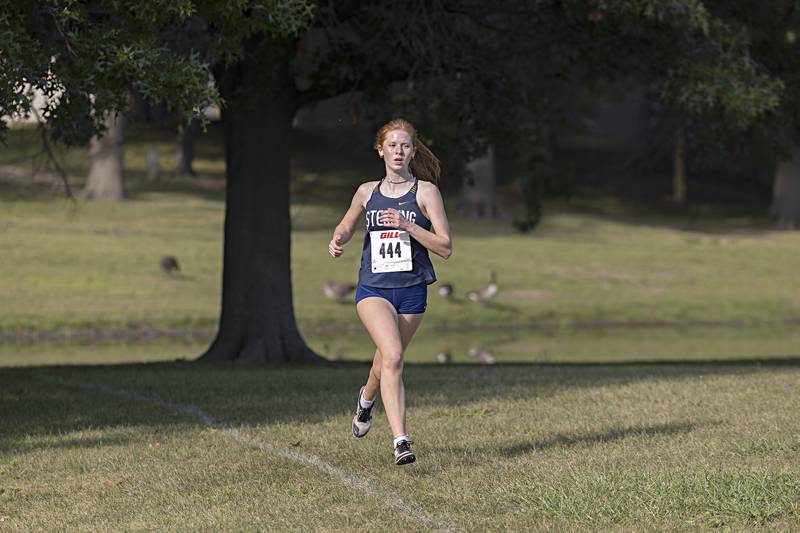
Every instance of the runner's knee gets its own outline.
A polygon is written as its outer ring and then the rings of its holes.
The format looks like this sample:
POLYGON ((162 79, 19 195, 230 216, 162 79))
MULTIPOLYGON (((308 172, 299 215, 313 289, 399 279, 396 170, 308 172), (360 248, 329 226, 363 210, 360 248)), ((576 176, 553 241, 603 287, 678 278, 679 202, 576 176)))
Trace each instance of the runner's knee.
POLYGON ((403 350, 401 348, 387 352, 382 352, 382 370, 388 372, 398 372, 402 369, 403 363, 403 350))

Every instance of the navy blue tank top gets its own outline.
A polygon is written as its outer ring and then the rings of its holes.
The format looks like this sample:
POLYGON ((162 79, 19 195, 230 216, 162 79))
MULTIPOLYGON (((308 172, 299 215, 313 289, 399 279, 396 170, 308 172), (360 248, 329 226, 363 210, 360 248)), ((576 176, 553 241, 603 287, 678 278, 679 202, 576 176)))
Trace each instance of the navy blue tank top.
POLYGON ((427 249, 412 237, 410 238, 412 259, 412 270, 396 272, 372 272, 372 265, 370 232, 380 230, 397 231, 397 229, 379 225, 379 219, 382 211, 389 208, 393 208, 401 212, 406 218, 427 230, 431 230, 431 221, 423 215, 417 201, 418 178, 415 178, 414 184, 408 192, 399 198, 390 198, 383 195, 380 190, 383 180, 375 187, 366 205, 366 228, 359 277, 359 283, 368 286, 380 288, 398 288, 407 287, 423 283, 430 284, 436 281, 435 273, 427 249))

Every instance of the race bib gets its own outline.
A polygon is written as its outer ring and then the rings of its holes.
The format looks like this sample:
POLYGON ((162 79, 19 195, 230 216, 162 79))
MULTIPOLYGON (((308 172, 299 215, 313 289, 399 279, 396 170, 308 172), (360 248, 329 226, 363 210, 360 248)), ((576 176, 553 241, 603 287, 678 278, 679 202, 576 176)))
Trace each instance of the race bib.
POLYGON ((371 267, 372 273, 395 272, 408 271, 412 270, 412 257, 410 236, 406 231, 398 230, 380 230, 370 232, 371 250, 371 256, 372 262, 371 267))

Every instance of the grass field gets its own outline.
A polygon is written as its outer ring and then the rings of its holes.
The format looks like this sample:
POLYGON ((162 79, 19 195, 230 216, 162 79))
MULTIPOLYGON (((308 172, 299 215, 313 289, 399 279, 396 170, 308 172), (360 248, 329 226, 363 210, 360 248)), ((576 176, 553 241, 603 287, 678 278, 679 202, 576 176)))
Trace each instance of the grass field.
POLYGON ((796 362, 789 365, 725 364, 566 366, 553 365, 439 366, 409 364, 406 370, 410 427, 419 461, 402 469, 391 462, 390 435, 382 413, 377 414, 372 432, 361 441, 348 434, 354 396, 368 368, 364 365, 281 368, 163 364, 141 366, 21 369, 0 372, 0 530, 338 530, 443 529, 473 531, 530 530, 694 530, 707 528, 789 530, 800 528, 800 433, 799 368, 796 362))
MULTIPOLYGON (((634 226, 630 220, 608 218, 574 210, 553 212, 534 235, 521 235, 510 232, 506 221, 475 222, 454 218, 455 254, 449 262, 435 261, 440 280, 455 283, 458 298, 453 303, 433 301, 429 317, 439 325, 548 321, 566 325, 577 321, 664 320, 683 322, 725 320, 767 321, 800 317, 800 293, 790 290, 799 261, 800 236, 790 233, 736 229, 734 220, 713 230, 648 225, 634 226), (498 272, 501 293, 494 305, 476 306, 466 301, 463 294, 486 283, 491 270, 498 272)), ((118 205, 79 203, 75 206, 57 198, 4 202, 0 245, 6 252, 0 267, 2 297, 10 304, 0 309, 0 330, 27 328, 38 330, 81 327, 119 327, 133 324, 166 327, 214 324, 218 314, 223 203, 183 192, 140 193, 138 200, 118 205), (165 277, 157 265, 163 254, 175 254, 181 262, 185 274, 176 278, 165 277)), ((353 281, 359 256, 359 242, 352 243, 339 261, 326 257, 326 245, 341 208, 300 203, 294 207, 293 265, 296 312, 301 324, 312 327, 352 322, 353 315, 341 313, 342 307, 321 297, 324 280, 353 281)))
MULTIPOLYGON (((528 236, 514 233, 508 220, 476 221, 455 217, 455 202, 449 202, 456 254, 448 262, 434 260, 440 280, 455 283, 457 299, 449 303, 432 296, 427 322, 441 328, 544 325, 561 328, 583 323, 598 324, 665 321, 685 326, 722 321, 739 328, 744 324, 800 319, 800 293, 793 289, 800 260, 800 234, 770 230, 769 221, 750 212, 706 212, 699 208, 683 212, 629 205, 601 198, 578 199, 568 205, 550 204, 543 224, 528 236), (485 285, 491 271, 497 272, 501 293, 491 305, 475 305, 465 300, 466 291, 485 285)), ((223 209, 222 181, 217 180, 221 154, 208 142, 200 143, 198 165, 204 179, 197 182, 168 178, 154 184, 143 179, 145 146, 157 141, 166 155, 172 139, 159 139, 131 140, 125 147, 132 201, 114 205, 65 201, 45 188, 4 183, 0 187, 0 249, 5 250, 0 265, 0 335, 17 331, 48 332, 139 327, 165 330, 213 328, 219 315, 223 209), (160 273, 158 262, 165 253, 178 256, 184 274, 173 279, 160 273)), ((355 186, 369 171, 333 165, 326 175, 312 159, 296 158, 293 216, 293 269, 296 316, 306 335, 355 325, 353 307, 325 300, 321 288, 325 281, 355 281, 361 237, 357 236, 338 261, 327 257, 326 246, 355 186)), ((14 162, 35 149, 30 130, 12 130, 8 150, 0 152, 0 163, 14 162)), ((85 160, 73 150, 62 155, 78 185, 85 168, 85 160)))
MULTIPOLYGON (((404 355, 407 361, 418 363, 433 363, 440 352, 448 352, 456 363, 473 362, 467 352, 472 348, 481 348, 491 351, 502 363, 543 363, 642 362, 653 361, 690 362, 796 358, 800 344, 800 332, 797 327, 699 328, 625 328, 577 330, 570 329, 537 331, 500 329, 496 330, 439 332, 425 324, 404 355)), ((109 341, 82 343, 71 341, 10 342, 0 343, 0 361, 3 366, 31 366, 89 364, 93 365, 167 361, 179 359, 192 360, 205 350, 213 338, 212 329, 204 334, 185 338, 163 338, 127 342, 109 341)), ((375 349, 366 335, 358 330, 348 334, 307 335, 306 339, 315 350, 330 357, 352 361, 367 360, 375 349)))
MULTIPOLYGON (((453 217, 456 253, 449 262, 435 261, 440 280, 455 283, 457 299, 445 302, 432 292, 429 310, 418 342, 420 360, 430 360, 443 348, 464 354, 469 345, 482 344, 501 352, 510 341, 530 345, 506 349, 505 361, 612 360, 653 358, 778 356, 796 353, 797 337, 795 322, 800 316, 800 293, 792 289, 800 259, 800 235, 741 227, 744 221, 733 218, 695 222, 696 227, 685 227, 681 218, 636 226, 631 219, 556 207, 537 232, 528 236, 510 232, 505 220, 477 223, 453 217), (485 284, 491 270, 497 271, 501 290, 496 302, 476 306, 464 298, 465 291, 485 284), (604 330, 628 323, 666 322, 681 327, 673 332, 623 328, 623 333, 604 330), (592 335, 573 334, 573 325, 592 326, 592 335), (661 335, 680 343, 648 342, 661 335), (708 327, 713 322, 727 323, 727 328, 708 327)), ((6 339, 42 335, 57 339, 88 332, 144 328, 208 342, 219 315, 223 202, 193 193, 189 183, 186 191, 139 193, 136 200, 117 205, 78 202, 77 206, 51 196, 4 202, 0 224, 0 247, 5 251, 0 266, 0 335, 6 339), (179 277, 164 276, 157 264, 165 254, 177 255, 184 271, 179 277)), ((329 205, 297 203, 294 207, 293 262, 295 305, 299 326, 314 347, 328 356, 341 351, 345 357, 359 359, 370 355, 351 304, 338 304, 323 298, 321 287, 326 280, 354 281, 359 254, 357 241, 350 245, 343 257, 335 261, 326 256, 326 245, 341 210, 329 205), (353 334, 330 337, 331 330, 353 334)), ((187 356, 172 350, 167 359, 187 356)))
MULTIPOLYGON (((410 427, 419 461, 402 469, 392 465, 389 428, 379 409, 371 435, 359 441, 348 434, 355 394, 365 378, 372 349, 350 303, 335 303, 322 297, 323 282, 355 280, 359 237, 336 262, 327 256, 326 245, 356 183, 369 175, 363 166, 322 168, 311 159, 294 158, 293 283, 298 324, 314 350, 348 362, 315 366, 273 367, 167 362, 197 357, 212 339, 219 312, 223 213, 221 154, 207 138, 199 147, 201 180, 145 181, 143 160, 147 142, 170 154, 171 136, 137 140, 136 131, 126 146, 130 201, 118 205, 59 199, 46 184, 0 180, 0 531, 59 530, 464 530, 800 530, 800 395, 800 293, 795 288, 800 259, 800 234, 771 231, 768 219, 746 211, 630 205, 597 196, 548 205, 543 225, 530 235, 514 234, 507 219, 479 222, 452 216, 456 254, 449 262, 435 261, 440 280, 455 283, 457 298, 447 302, 432 293, 424 325, 405 356, 410 427), (497 272, 501 294, 489 305, 473 305, 463 295, 487 282, 491 270, 497 272), (491 349, 500 364, 490 366, 470 364, 469 347, 491 349), (157 266, 166 253, 178 256, 183 273, 167 277, 157 266), (431 364, 440 351, 451 352, 456 365, 431 364)), ((30 130, 13 130, 0 165, 17 165, 37 155, 30 130)), ((73 182, 79 187, 86 159, 76 150, 60 152, 73 182)))

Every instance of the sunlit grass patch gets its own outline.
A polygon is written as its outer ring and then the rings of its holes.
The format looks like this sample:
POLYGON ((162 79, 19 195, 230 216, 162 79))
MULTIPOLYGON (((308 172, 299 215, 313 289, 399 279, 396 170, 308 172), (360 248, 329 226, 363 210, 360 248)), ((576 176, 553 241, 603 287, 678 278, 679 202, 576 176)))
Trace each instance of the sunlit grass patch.
POLYGON ((406 370, 410 430, 419 461, 400 469, 392 463, 389 428, 379 407, 371 434, 356 440, 348 433, 355 395, 368 370, 368 365, 308 367, 248 367, 181 364, 8 371, 0 372, 0 411, 5 429, 0 438, 0 515, 12 529, 92 528, 255 529, 386 529, 398 525, 415 530, 435 528, 426 519, 461 530, 630 529, 689 530, 715 527, 796 529, 800 524, 800 475, 795 458, 799 446, 796 391, 800 378, 796 365, 731 364, 443 367, 410 363, 406 370), (235 438, 197 417, 199 411, 236 430, 235 438), (356 478, 367 484, 359 490, 346 480, 356 478), (389 494, 402 498, 406 506, 394 505, 389 494))

